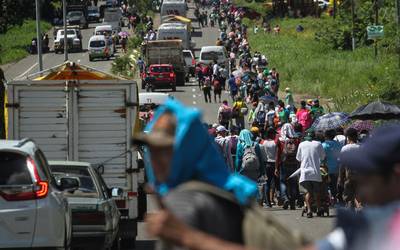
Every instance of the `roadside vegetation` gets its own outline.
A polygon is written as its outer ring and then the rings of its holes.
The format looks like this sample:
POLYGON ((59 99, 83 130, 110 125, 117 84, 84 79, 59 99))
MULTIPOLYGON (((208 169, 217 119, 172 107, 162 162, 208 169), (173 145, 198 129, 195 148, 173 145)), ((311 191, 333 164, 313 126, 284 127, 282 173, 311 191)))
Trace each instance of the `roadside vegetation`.
POLYGON ((400 71, 398 67, 398 56, 396 52, 394 5, 381 10, 381 19, 385 26, 385 38, 378 43, 378 58, 374 58, 374 46, 366 37, 366 25, 371 24, 370 7, 364 5, 358 14, 359 18, 356 22, 356 39, 357 47, 355 51, 351 51, 351 22, 345 9, 341 11, 341 15, 334 19, 326 15, 319 18, 310 17, 294 19, 295 18, 275 19, 271 20, 271 26, 280 25, 281 31, 279 35, 267 34, 262 31, 261 22, 257 23, 260 28, 257 34, 253 33, 254 22, 246 20, 249 27, 249 41, 253 51, 259 51, 267 55, 271 67, 276 67, 280 73, 282 88, 289 87, 303 98, 319 96, 328 100, 328 106, 331 110, 352 111, 355 107, 373 100, 380 99, 400 103, 400 71), (303 32, 295 31, 298 24, 304 28, 303 32))
MULTIPOLYGON (((3 64, 8 63, 19 60, 23 58, 29 54, 27 48, 31 43, 32 38, 36 37, 36 24, 35 20, 26 20, 20 25, 15 25, 7 30, 7 32, 3 34, 0 34, 0 46, 1 44, 0 53, 0 63, 3 64)), ((43 32, 47 31, 51 28, 51 24, 45 21, 41 21, 41 28, 43 32)))

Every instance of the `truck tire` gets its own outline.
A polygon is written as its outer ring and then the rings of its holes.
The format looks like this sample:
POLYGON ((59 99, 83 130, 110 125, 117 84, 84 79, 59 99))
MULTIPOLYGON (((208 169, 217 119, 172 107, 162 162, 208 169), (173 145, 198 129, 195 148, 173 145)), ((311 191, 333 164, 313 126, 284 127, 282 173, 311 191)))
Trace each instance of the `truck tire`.
POLYGON ((144 90, 145 88, 145 83, 142 79, 141 84, 141 89, 144 90))

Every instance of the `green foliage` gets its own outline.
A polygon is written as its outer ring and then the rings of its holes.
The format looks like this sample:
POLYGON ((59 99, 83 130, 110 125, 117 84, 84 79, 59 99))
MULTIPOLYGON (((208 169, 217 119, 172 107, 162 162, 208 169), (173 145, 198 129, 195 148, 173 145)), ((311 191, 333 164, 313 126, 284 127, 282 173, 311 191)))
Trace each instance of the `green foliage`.
POLYGON ((135 49, 139 48, 141 44, 143 41, 143 39, 139 36, 134 36, 130 38, 129 37, 128 44, 128 49, 129 51, 135 49))
POLYGON ((315 40, 315 31, 331 22, 331 18, 326 17, 319 19, 312 18, 296 19, 278 19, 272 25, 279 24, 281 28, 281 35, 265 34, 261 32, 255 35, 250 31, 249 40, 253 51, 260 51, 268 57, 271 67, 275 67, 280 71, 282 87, 291 87, 295 93, 304 94, 304 98, 319 96, 330 101, 331 108, 335 110, 350 111, 360 105, 378 98, 392 102, 399 102, 400 84, 399 76, 400 71, 397 67, 397 56, 388 50, 380 48, 378 57, 375 61, 373 48, 365 46, 357 49, 355 52, 333 49, 330 43, 315 40), (296 32, 296 27, 300 23, 305 29, 303 33, 296 32))
MULTIPOLYGON (((0 0, 0 34, 4 33, 10 28, 16 25, 22 25, 26 19, 35 19, 35 0, 0 0)), ((54 7, 53 2, 59 2, 59 0, 41 0, 41 18, 45 20, 52 20, 54 13, 54 7)))
MULTIPOLYGON (((321 26, 317 30, 315 36, 316 40, 328 45, 330 47, 334 49, 345 50, 352 50, 352 34, 353 24, 351 12, 351 0, 345 0, 338 6, 338 15, 336 19, 331 18, 321 23, 321 26)), ((367 34, 366 30, 368 25, 373 25, 375 22, 375 8, 372 1, 360 1, 355 2, 354 34, 357 48, 358 46, 372 45, 373 41, 367 39, 367 34)), ((385 32, 385 36, 383 40, 379 42, 380 47, 393 52, 396 46, 395 43, 396 32, 395 21, 395 10, 394 1, 385 1, 383 6, 379 6, 379 24, 384 25, 385 32)))
MULTIPOLYGON (((4 34, 0 34, 0 43, 2 47, 0 53, 1 63, 7 63, 18 60, 24 57, 28 54, 27 48, 31 43, 32 38, 36 37, 36 22, 33 20, 25 20, 21 26, 17 25, 12 27, 4 34)), ((41 25, 42 31, 46 32, 51 28, 51 24, 42 20, 41 25)))
POLYGON ((111 72, 114 74, 122 75, 124 76, 128 76, 130 71, 130 59, 128 55, 124 55, 115 59, 113 63, 112 64, 111 72))

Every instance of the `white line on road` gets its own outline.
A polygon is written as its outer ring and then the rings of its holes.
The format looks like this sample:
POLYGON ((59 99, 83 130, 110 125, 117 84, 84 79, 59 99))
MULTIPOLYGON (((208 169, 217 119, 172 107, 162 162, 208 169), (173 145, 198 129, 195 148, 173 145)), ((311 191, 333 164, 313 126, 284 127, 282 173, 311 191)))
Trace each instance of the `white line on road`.
POLYGON ((196 98, 196 95, 194 93, 193 98, 196 98))
POLYGON ((35 67, 39 64, 37 63, 34 64, 24 72, 16 77, 14 78, 16 79, 21 78, 28 73, 35 67))

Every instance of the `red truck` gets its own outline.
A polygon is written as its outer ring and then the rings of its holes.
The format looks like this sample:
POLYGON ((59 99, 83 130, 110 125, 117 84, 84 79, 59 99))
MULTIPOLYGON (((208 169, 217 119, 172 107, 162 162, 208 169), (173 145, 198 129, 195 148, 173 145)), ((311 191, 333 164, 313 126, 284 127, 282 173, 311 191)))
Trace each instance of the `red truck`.
POLYGON ((173 66, 170 64, 151 64, 142 75, 142 89, 146 89, 148 91, 153 91, 157 89, 171 88, 175 93, 176 89, 176 75, 173 66))

